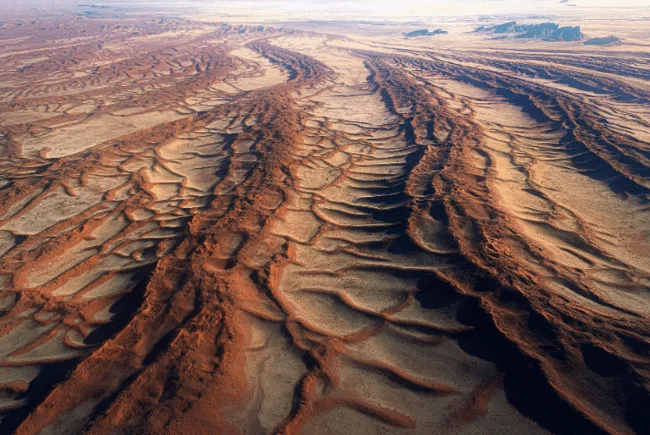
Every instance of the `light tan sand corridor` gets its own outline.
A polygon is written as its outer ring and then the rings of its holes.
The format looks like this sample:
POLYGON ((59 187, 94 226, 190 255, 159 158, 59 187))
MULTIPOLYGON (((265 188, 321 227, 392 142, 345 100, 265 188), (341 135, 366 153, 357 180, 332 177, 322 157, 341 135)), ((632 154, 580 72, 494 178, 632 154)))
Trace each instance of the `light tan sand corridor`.
POLYGON ((436 32, 419 31, 414 25, 318 22, 228 24, 215 18, 79 5, 74 14, 34 11, 34 19, 0 18, 0 434, 621 434, 650 434, 650 130, 650 38, 631 21, 616 41, 605 39, 601 22, 584 20, 584 30, 505 23, 501 19, 457 21, 436 32))

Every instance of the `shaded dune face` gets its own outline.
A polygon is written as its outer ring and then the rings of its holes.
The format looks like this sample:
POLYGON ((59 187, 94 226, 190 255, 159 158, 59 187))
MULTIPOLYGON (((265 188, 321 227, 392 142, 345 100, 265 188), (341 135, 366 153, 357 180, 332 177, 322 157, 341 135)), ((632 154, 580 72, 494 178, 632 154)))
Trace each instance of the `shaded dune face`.
POLYGON ((429 50, 347 47, 336 37, 296 31, 167 20, 119 22, 78 20, 5 23, 0 28, 0 309, 0 433, 108 433, 341 433, 645 433, 650 422, 645 408, 650 399, 650 234, 650 146, 648 58, 614 51, 599 56, 562 51, 429 50))

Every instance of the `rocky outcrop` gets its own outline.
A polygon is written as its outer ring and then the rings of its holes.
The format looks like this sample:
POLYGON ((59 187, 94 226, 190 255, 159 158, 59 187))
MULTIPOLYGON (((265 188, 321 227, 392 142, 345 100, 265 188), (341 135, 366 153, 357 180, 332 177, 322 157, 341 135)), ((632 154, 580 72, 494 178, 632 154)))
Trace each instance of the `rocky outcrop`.
POLYGON ((619 37, 613 36, 609 36, 605 37, 601 37, 593 38, 589 39, 584 42, 585 45, 608 45, 617 44, 621 43, 621 39, 619 37))
POLYGON ((416 30, 411 32, 405 33, 404 36, 408 38, 412 37, 429 36, 437 35, 442 34, 448 34, 448 31, 442 30, 443 29, 438 29, 431 31, 427 29, 419 29, 421 30, 416 30))
POLYGON ((560 27, 558 24, 550 22, 535 24, 518 25, 516 21, 493 26, 481 26, 474 31, 480 33, 491 33, 501 35, 517 34, 513 37, 520 38, 525 38, 542 39, 546 41, 577 41, 582 39, 583 35, 579 26, 568 26, 560 27))

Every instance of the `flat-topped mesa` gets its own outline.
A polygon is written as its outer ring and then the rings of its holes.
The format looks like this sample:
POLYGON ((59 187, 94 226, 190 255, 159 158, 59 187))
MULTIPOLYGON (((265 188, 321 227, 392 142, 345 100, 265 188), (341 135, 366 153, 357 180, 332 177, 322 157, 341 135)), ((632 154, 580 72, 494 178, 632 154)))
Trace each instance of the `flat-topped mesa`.
POLYGON ((580 26, 568 26, 560 27, 557 23, 549 22, 534 24, 518 24, 514 21, 498 25, 490 26, 481 26, 474 30, 475 33, 491 33, 501 35, 502 38, 507 37, 512 34, 517 38, 522 38, 541 39, 545 41, 577 41, 583 38, 580 26))

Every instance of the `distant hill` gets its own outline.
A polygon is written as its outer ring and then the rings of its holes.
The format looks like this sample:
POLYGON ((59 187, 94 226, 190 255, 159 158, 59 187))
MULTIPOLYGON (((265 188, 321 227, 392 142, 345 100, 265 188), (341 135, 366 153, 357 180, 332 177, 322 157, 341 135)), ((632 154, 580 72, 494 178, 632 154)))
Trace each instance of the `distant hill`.
POLYGON ((549 22, 537 24, 528 24, 520 25, 515 21, 493 26, 481 26, 474 31, 480 33, 492 33, 502 35, 512 34, 517 38, 527 38, 542 39, 546 41, 577 41, 584 38, 579 26, 569 26, 561 27, 555 23, 549 22))
POLYGON ((449 32, 441 29, 435 29, 437 30, 430 31, 427 29, 419 29, 421 30, 416 30, 411 32, 405 33, 404 36, 408 38, 411 37, 429 36, 442 34, 446 34, 449 32))
POLYGON ((585 45, 606 45, 617 44, 621 43, 621 39, 619 37, 613 36, 610 36, 606 37, 601 37, 593 38, 589 39, 584 42, 585 45))

